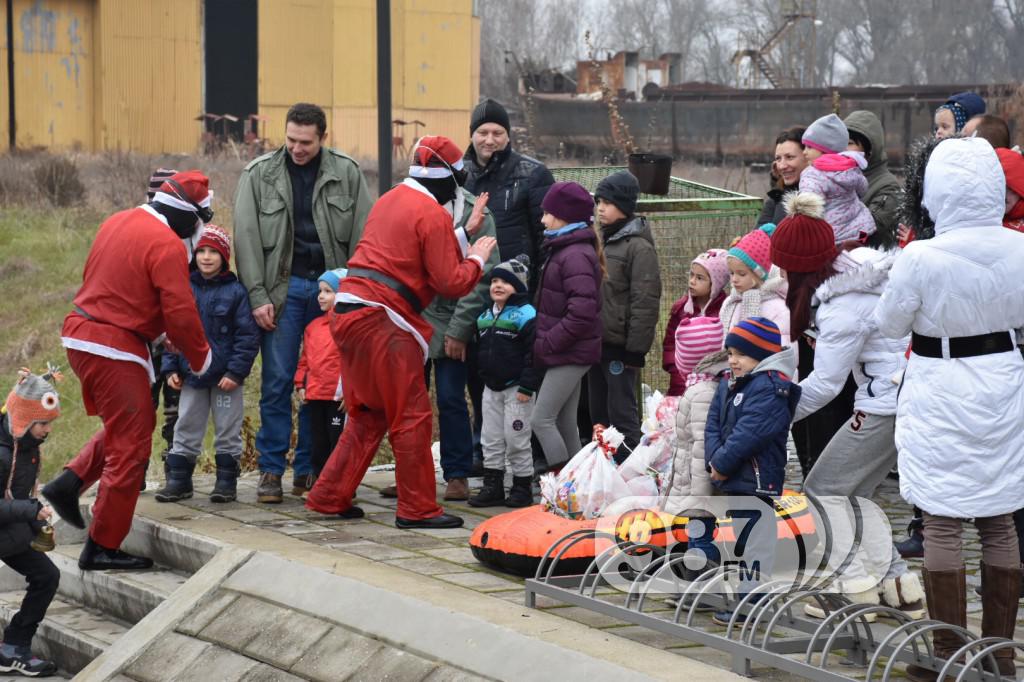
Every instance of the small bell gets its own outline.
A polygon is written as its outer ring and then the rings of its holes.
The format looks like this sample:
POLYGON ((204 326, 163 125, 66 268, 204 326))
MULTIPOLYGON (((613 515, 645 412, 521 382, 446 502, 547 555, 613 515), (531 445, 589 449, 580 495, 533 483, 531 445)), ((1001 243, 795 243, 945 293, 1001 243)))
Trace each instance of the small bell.
POLYGON ((47 524, 40 529, 37 535, 29 545, 33 550, 44 553, 55 549, 55 534, 54 529, 51 525, 47 524))

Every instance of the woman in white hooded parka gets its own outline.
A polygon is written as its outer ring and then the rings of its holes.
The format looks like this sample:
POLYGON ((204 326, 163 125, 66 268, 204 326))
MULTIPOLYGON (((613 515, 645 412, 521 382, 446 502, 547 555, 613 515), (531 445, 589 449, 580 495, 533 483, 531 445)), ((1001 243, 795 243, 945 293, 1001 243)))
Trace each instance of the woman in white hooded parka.
MULTIPOLYGON (((930 616, 962 627, 966 625, 966 587, 961 534, 963 520, 973 520, 982 538, 983 636, 1013 637, 1021 579, 1020 557, 1011 512, 1024 506, 1024 356, 1017 344, 1024 342, 1024 281, 1019 272, 1024 259, 1024 235, 1002 228, 1006 181, 994 150, 983 138, 942 140, 932 153, 925 170, 922 206, 934 224, 935 238, 910 243, 894 263, 887 286, 875 310, 875 321, 883 335, 898 339, 912 331, 911 353, 898 398, 895 433, 902 497, 924 510, 924 582, 930 616)), ((935 653, 945 659, 962 646, 962 638, 950 631, 934 632, 935 653)), ((1014 672, 1012 648, 995 653, 1001 675, 1014 672)), ((935 672, 912 665, 906 669, 911 680, 935 680, 935 672)))

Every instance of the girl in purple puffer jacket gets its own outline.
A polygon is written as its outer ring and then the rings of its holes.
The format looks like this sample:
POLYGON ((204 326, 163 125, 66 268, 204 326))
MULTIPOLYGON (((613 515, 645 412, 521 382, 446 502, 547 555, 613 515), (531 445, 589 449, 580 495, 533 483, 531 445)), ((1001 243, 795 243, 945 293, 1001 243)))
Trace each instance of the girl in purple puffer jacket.
POLYGON ((858 240, 863 242, 876 231, 876 224, 868 208, 862 201, 869 185, 863 171, 868 165, 863 152, 845 151, 838 154, 826 154, 818 157, 801 174, 799 188, 800 192, 811 192, 823 197, 825 201, 824 219, 833 227, 836 244, 849 240, 858 240))
POLYGON ((559 469, 581 446, 577 421, 577 411, 582 378, 592 365, 600 362, 603 329, 601 319, 601 288, 604 266, 601 242, 593 227, 594 201, 589 192, 575 182, 557 182, 551 186, 543 201, 544 248, 548 256, 541 273, 536 305, 537 319, 533 355, 534 366, 543 370, 544 374, 531 420, 533 431, 542 446, 549 470, 559 469))

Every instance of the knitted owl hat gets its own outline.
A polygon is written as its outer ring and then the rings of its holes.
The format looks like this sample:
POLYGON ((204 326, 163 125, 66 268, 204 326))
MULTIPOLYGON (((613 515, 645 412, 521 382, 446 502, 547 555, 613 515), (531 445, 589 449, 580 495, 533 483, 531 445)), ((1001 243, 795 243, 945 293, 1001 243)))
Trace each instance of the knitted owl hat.
POLYGON ((55 366, 48 366, 47 372, 41 376, 32 374, 26 367, 19 372, 19 379, 7 398, 4 410, 8 415, 12 435, 16 438, 23 438, 34 423, 54 420, 60 416, 59 396, 53 384, 61 377, 55 366))

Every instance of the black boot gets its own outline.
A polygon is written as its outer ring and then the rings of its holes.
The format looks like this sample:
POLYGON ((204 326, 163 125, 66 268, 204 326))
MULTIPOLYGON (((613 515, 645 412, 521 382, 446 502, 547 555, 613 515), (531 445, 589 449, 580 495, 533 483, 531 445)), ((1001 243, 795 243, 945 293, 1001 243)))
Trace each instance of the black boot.
POLYGON ((58 476, 43 487, 41 493, 61 518, 76 528, 85 529, 86 525, 80 511, 79 498, 83 482, 76 474, 69 469, 64 469, 58 476))
POLYGON ((193 497, 193 490, 192 477, 195 466, 195 461, 189 461, 184 455, 170 454, 167 456, 168 470, 168 476, 165 486, 155 494, 155 499, 159 502, 175 502, 193 497))
POLYGON ((499 506, 505 504, 505 496, 503 484, 504 480, 504 471, 497 469, 490 469, 484 468, 483 485, 476 495, 469 498, 468 505, 475 507, 486 507, 499 506))
POLYGON ((215 458, 216 464, 216 484, 210 495, 211 502, 220 503, 231 502, 237 500, 236 487, 240 468, 238 460, 231 455, 217 454, 215 458))
POLYGON ((907 531, 909 536, 907 540, 901 542, 895 543, 895 547, 902 558, 920 558, 924 556, 923 541, 923 518, 920 516, 915 516, 908 525, 907 531))
POLYGON ((148 558, 131 555, 118 549, 105 548, 95 542, 90 535, 80 555, 78 565, 81 570, 105 570, 109 569, 126 570, 139 570, 148 569, 153 566, 153 561, 148 558))
POLYGON ((529 507, 533 505, 534 499, 532 489, 532 476, 514 476, 512 485, 505 501, 505 506, 513 508, 529 507))

